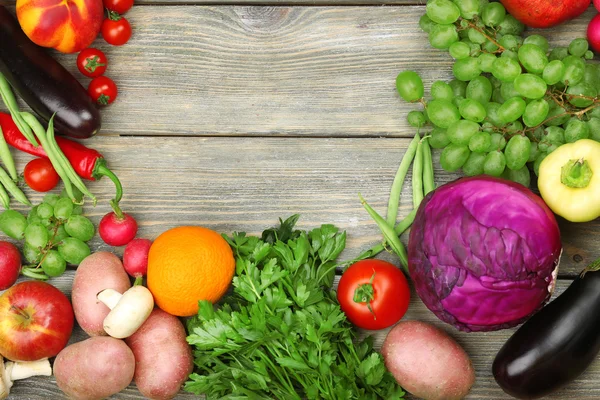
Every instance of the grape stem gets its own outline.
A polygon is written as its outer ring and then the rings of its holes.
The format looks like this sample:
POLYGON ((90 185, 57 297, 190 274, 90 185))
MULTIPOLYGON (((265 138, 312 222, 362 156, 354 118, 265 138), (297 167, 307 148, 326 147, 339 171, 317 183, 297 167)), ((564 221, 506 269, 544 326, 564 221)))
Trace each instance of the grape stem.
POLYGON ((458 21, 457 20, 457 25, 458 29, 463 29, 460 25, 461 22, 464 21, 467 23, 468 27, 474 29, 480 33, 487 39, 496 46, 499 48, 494 52, 491 54, 501 53, 505 51, 506 50, 496 39, 489 35, 486 31, 475 24, 471 21, 460 17, 458 21))
POLYGON ((52 217, 52 219, 55 219, 54 223, 52 239, 51 237, 48 242, 44 248, 40 248, 40 253, 42 256, 36 266, 30 269, 34 270, 39 270, 49 251, 50 250, 55 246, 54 240, 55 240, 58 233, 58 229, 60 225, 63 225, 61 221, 52 217))

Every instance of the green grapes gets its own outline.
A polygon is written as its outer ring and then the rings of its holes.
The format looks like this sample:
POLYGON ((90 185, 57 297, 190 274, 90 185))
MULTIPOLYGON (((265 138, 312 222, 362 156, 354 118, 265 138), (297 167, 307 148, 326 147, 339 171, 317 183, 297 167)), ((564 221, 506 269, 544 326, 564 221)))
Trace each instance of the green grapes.
MULTIPOLYGON (((420 18, 419 25, 426 34, 432 47, 446 51, 453 60, 451 81, 433 81, 429 93, 425 93, 422 80, 412 71, 405 71, 397 77, 398 92, 405 101, 422 103, 424 109, 409 112, 407 119, 411 126, 430 131, 427 135, 432 148, 441 150, 440 161, 441 167, 450 172, 461 170, 467 176, 483 174, 500 177, 528 186, 531 182, 532 173, 538 174, 540 165, 546 156, 563 144, 587 138, 600 141, 600 67, 591 61, 593 57, 588 41, 584 38, 576 39, 566 45, 551 48, 547 39, 538 33, 523 37, 525 26, 509 14, 501 2, 484 0, 427 0, 426 13, 420 18)), ((47 210, 38 211, 36 215, 28 217, 28 223, 47 223, 47 210)), ((65 231, 69 233, 68 222, 65 231)), ((77 215, 74 207, 72 215, 77 215)))
MULTIPOLYGON (((30 265, 23 265, 21 271, 23 275, 37 279, 45 279, 62 275, 66 269, 68 264, 77 265, 92 253, 87 243, 95 234, 95 228, 92 222, 82 215, 82 206, 74 205, 70 198, 65 195, 46 194, 41 203, 32 207, 26 216, 15 210, 6 210, 0 214, 0 231, 15 240, 22 241, 22 251, 24 258, 30 265)), ((439 147, 444 147, 448 143, 438 141, 439 147)), ((424 114, 420 112, 415 112, 421 115, 424 120, 424 114)))
POLYGON ((436 23, 441 24, 451 24, 459 18, 460 14, 460 10, 457 5, 449 0, 428 0, 426 7, 426 13, 429 18, 436 23))
POLYGON ((10 237, 19 240, 24 238, 25 230, 27 226, 27 219, 23 215, 18 212, 14 210, 7 210, 0 214, 0 230, 10 237))
POLYGON ((459 111, 457 107, 452 103, 446 100, 433 100, 428 103, 427 111, 427 115, 430 121, 435 125, 442 128, 448 128, 452 124, 460 120, 461 119, 459 111))
POLYGON ((404 100, 409 102, 416 101, 423 97, 424 92, 424 88, 423 83, 419 75, 412 71, 404 71, 397 76, 396 80, 396 84, 397 90, 400 95, 404 100))

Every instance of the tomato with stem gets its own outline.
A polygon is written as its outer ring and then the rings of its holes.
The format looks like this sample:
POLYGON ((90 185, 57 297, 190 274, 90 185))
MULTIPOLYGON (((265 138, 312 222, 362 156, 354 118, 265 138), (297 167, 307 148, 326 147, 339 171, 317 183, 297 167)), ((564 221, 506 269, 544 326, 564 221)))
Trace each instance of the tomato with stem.
POLYGON ((58 184, 60 177, 48 159, 42 158, 35 158, 26 164, 24 171, 24 179, 27 185, 32 189, 39 192, 46 192, 52 190, 58 184))
POLYGON ((341 307, 349 321, 360 328, 371 330, 377 330, 386 328, 398 322, 407 311, 410 299, 410 289, 406 278, 401 270, 393 264, 382 260, 369 259, 359 261, 351 265, 343 274, 338 284, 337 297, 341 307))
POLYGON ((84 76, 92 78, 100 76, 104 74, 107 68, 107 58, 101 50, 93 48, 86 48, 79 53, 77 57, 77 66, 79 70, 84 76))
POLYGON ((90 83, 88 87, 88 92, 94 101, 101 105, 107 105, 113 103, 116 98, 118 94, 118 90, 116 85, 113 80, 109 78, 104 76, 100 76, 93 79, 90 83))
POLYGON ((134 0, 103 0, 104 7, 110 11, 113 11, 120 14, 124 14, 132 8, 134 0))
POLYGON ((132 29, 127 19, 117 13, 112 11, 108 11, 108 17, 104 19, 101 28, 101 32, 103 37, 106 42, 112 45, 119 46, 123 45, 128 42, 132 34, 132 29))

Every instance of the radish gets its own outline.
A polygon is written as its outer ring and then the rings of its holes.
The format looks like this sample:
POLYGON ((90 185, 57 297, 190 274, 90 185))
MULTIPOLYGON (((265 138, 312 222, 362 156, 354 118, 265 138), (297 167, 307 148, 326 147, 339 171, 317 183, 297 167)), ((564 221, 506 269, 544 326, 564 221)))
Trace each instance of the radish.
POLYGON ((123 259, 124 268, 129 275, 137 279, 141 279, 146 274, 148 266, 148 254, 153 241, 140 238, 136 238, 129 242, 124 250, 123 259))
POLYGON ((119 195, 116 199, 110 201, 113 211, 105 215, 101 220, 98 226, 98 231, 100 236, 105 243, 112 246, 122 246, 127 244, 134 239, 137 233, 138 226, 136 221, 131 215, 122 212, 117 201, 121 199, 119 195))
POLYGON ((11 243, 4 241, 0 241, 0 290, 5 290, 12 286, 16 281, 19 275, 21 268, 21 256, 19 250, 11 243))
MULTIPOLYGON (((589 24, 587 30, 587 35, 588 41, 590 45, 595 52, 600 52, 600 14, 596 14, 592 19, 589 24)), ((594 1, 594 5, 600 3, 600 1, 594 1)))
POLYGON ((593 4, 596 9, 596 10, 600 12, 600 0, 593 0, 593 4))

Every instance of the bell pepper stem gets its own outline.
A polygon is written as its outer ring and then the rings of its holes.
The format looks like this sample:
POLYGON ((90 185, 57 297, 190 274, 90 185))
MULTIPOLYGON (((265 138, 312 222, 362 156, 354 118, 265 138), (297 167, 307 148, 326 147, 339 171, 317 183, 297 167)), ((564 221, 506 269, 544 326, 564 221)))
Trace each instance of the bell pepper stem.
POLYGON ((94 179, 99 179, 105 176, 109 178, 115 184, 115 188, 117 192, 114 199, 110 203, 114 202, 118 205, 123 197, 123 186, 120 181, 118 176, 108 168, 103 160, 98 160, 96 167, 95 166, 93 175, 94 179))
POLYGON ((561 183, 571 188, 584 188, 588 186, 593 175, 593 172, 589 165, 588 161, 582 158, 580 159, 570 159, 561 169, 561 183))

